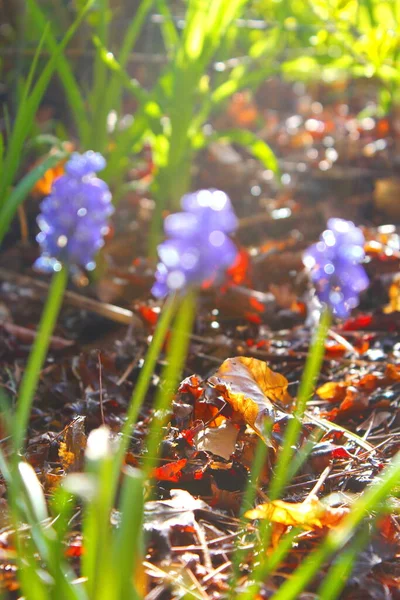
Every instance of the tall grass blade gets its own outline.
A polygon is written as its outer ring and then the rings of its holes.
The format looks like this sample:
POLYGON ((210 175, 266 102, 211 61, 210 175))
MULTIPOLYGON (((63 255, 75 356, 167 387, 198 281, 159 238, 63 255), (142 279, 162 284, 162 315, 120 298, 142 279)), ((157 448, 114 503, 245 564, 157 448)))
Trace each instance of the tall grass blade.
POLYGON ((269 145, 255 134, 248 130, 234 129, 217 132, 206 138, 203 134, 198 137, 197 147, 204 147, 215 141, 224 141, 240 145, 256 158, 268 169, 278 176, 280 175, 280 169, 277 158, 269 145))
POLYGON ((313 390, 314 385, 320 371, 325 350, 325 341, 329 327, 331 318, 329 309, 325 308, 322 313, 319 324, 314 336, 303 373, 297 397, 297 402, 293 417, 288 423, 286 429, 284 437, 283 446, 278 454, 278 458, 273 478, 270 487, 270 496, 272 500, 278 498, 288 481, 289 467, 294 454, 294 448, 298 440, 302 424, 302 418, 306 409, 306 405, 313 390))
MULTIPOLYGON (((64 89, 68 102, 68 106, 72 113, 82 147, 85 148, 88 141, 89 124, 86 110, 84 100, 70 64, 66 56, 60 55, 56 68, 64 89)), ((47 20, 44 13, 36 0, 27 0, 31 22, 35 25, 38 30, 42 31, 46 24, 47 20)), ((45 41, 48 48, 51 52, 55 52, 57 48, 57 41, 50 28, 46 37, 45 41)))
POLYGON ((3 167, 3 172, 0 184, 0 204, 7 202, 7 193, 14 179, 20 160, 25 140, 29 136, 37 109, 57 64, 58 60, 69 41, 93 4, 96 0, 87 0, 86 4, 79 13, 43 70, 27 100, 19 109, 8 145, 3 167))
POLYGON ((150 476, 152 470, 156 464, 158 459, 158 447, 162 439, 165 420, 169 410, 173 394, 175 391, 180 380, 190 341, 190 336, 195 315, 196 299, 195 293, 189 290, 181 302, 173 327, 166 358, 166 363, 161 376, 162 386, 159 386, 154 403, 154 417, 151 424, 146 445, 147 454, 144 459, 144 471, 146 476, 150 476))
POLYGON ((121 521, 114 540, 113 555, 119 577, 113 580, 115 597, 121 599, 139 597, 139 590, 135 589, 134 582, 141 574, 144 548, 143 535, 144 491, 145 477, 141 471, 128 468, 124 474, 124 482, 122 487, 120 507, 121 521))
POLYGON ((14 449, 20 449, 24 441, 33 399, 40 376, 41 369, 45 359, 50 342, 50 338, 53 332, 61 306, 65 289, 67 284, 68 272, 66 268, 62 268, 59 272, 54 275, 52 281, 37 333, 28 361, 19 391, 13 431, 12 430, 14 449))
POLYGON ((97 109, 97 117, 98 137, 100 148, 105 148, 107 132, 107 121, 108 115, 112 109, 119 111, 122 98, 123 88, 126 87, 138 100, 142 104, 145 102, 144 91, 136 80, 134 80, 125 72, 125 68, 129 59, 130 54, 142 29, 148 14, 155 0, 142 0, 133 19, 130 23, 124 38, 121 49, 116 59, 112 53, 105 50, 106 45, 102 39, 98 36, 94 40, 95 44, 100 50, 98 57, 106 66, 112 70, 112 74, 103 90, 103 96, 100 104, 97 109))
POLYGON ((375 515, 379 515, 386 507, 381 505, 398 485, 400 478, 400 451, 392 460, 391 464, 387 466, 375 483, 368 487, 362 496, 356 500, 346 518, 334 529, 330 531, 319 547, 308 556, 273 596, 271 600, 296 600, 300 594, 320 569, 323 563, 333 554, 341 550, 351 538, 364 519, 370 512, 374 511, 375 515))
POLYGON ((17 210, 37 182, 41 179, 48 169, 50 169, 60 162, 64 158, 67 156, 67 152, 58 151, 48 157, 41 163, 30 171, 18 184, 9 195, 5 204, 0 209, 0 244, 9 228, 11 222, 17 210))
POLYGON ((167 52, 173 54, 177 47, 179 43, 179 34, 174 22, 173 16, 171 11, 167 4, 166 0, 156 0, 156 5, 158 10, 160 14, 163 18, 161 25, 161 31, 163 36, 164 42, 167 52))

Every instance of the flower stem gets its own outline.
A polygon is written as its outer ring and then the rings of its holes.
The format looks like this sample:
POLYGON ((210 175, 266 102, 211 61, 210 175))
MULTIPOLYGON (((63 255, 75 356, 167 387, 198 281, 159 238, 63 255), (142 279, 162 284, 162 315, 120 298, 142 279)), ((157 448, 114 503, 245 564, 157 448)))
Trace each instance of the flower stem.
POLYGON ((302 418, 306 409, 307 403, 312 392, 322 364, 325 348, 325 341, 330 324, 331 316, 329 309, 326 306, 323 311, 308 354, 304 370, 297 397, 297 404, 291 420, 289 420, 286 430, 283 446, 280 452, 271 485, 270 490, 270 498, 273 500, 279 497, 285 486, 288 480, 290 472, 289 467, 294 455, 294 449, 299 437, 302 425, 302 418))
POLYGON ((153 468, 157 464, 158 454, 157 450, 164 434, 163 427, 168 416, 172 398, 178 384, 186 357, 189 344, 193 321, 195 313, 195 303, 196 297, 194 291, 188 291, 181 304, 175 321, 172 335, 166 359, 166 364, 161 378, 163 383, 158 389, 155 400, 154 407, 154 418, 151 425, 146 445, 147 456, 144 460, 144 471, 146 476, 150 476, 153 468))
POLYGON ((54 274, 35 340, 30 354, 18 395, 18 400, 13 430, 13 440, 15 449, 20 450, 26 434, 32 403, 39 379, 41 370, 46 357, 52 335, 62 303, 64 293, 68 279, 68 271, 64 266, 60 271, 54 274))
POLYGON ((126 420, 122 429, 121 439, 116 457, 115 456, 113 484, 116 487, 118 480, 119 473, 123 463, 125 453, 129 445, 131 430, 137 418, 146 396, 157 361, 173 317, 176 311, 178 303, 176 296, 172 295, 167 299, 158 322, 150 345, 147 352, 138 380, 134 389, 128 410, 126 420))

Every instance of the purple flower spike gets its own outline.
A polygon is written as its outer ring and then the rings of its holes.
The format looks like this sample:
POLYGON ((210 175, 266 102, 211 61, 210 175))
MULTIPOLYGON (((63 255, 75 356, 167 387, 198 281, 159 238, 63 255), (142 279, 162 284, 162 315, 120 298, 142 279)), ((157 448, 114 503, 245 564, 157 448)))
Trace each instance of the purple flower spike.
POLYGON ((66 173, 54 182, 51 193, 41 204, 41 212, 37 220, 40 230, 37 240, 42 250, 42 255, 35 263, 35 268, 41 271, 48 272, 60 270, 61 264, 65 263, 69 266, 79 266, 90 270, 95 267, 94 256, 103 245, 103 239, 108 230, 108 220, 114 209, 111 203, 111 193, 106 183, 94 174, 105 167, 105 159, 98 153, 89 151, 83 154, 74 153, 65 166, 66 173))
POLYGON ((223 191, 210 189, 184 195, 181 202, 184 212, 176 213, 167 217, 164 224, 165 233, 169 238, 158 247, 158 253, 161 261, 158 266, 156 274, 156 282, 152 289, 153 295, 159 298, 163 298, 170 292, 178 291, 192 285, 199 285, 213 277, 230 266, 237 256, 237 249, 227 234, 234 232, 237 226, 237 219, 228 196, 223 191))
POLYGON ((341 317, 347 317, 352 309, 358 305, 359 294, 368 287, 369 281, 364 269, 360 264, 364 258, 364 237, 362 231, 352 222, 337 218, 328 219, 327 228, 320 237, 320 241, 309 248, 303 256, 303 263, 310 272, 319 300, 330 307, 334 315, 341 317))

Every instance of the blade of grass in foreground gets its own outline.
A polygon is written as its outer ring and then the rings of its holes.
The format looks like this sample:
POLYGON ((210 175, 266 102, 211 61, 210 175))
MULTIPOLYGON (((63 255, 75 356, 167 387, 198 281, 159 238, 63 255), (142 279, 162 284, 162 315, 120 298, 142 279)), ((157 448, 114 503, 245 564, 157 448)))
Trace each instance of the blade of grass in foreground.
POLYGON ((294 449, 299 437, 302 425, 302 419, 309 399, 312 393, 316 380, 320 371, 325 350, 325 341, 331 318, 329 309, 325 308, 321 314, 320 321, 310 348, 297 397, 297 404, 292 419, 288 422, 284 437, 283 446, 279 452, 274 474, 271 482, 269 495, 272 500, 277 499, 284 489, 288 481, 288 476, 290 472, 289 467, 294 454, 294 449))
POLYGON ((330 531, 317 550, 311 553, 293 573, 289 579, 283 583, 279 590, 272 596, 272 600, 296 600, 300 594, 313 579, 325 561, 333 554, 342 550, 343 546, 349 541, 366 516, 374 510, 378 515, 384 508, 381 504, 392 492, 398 486, 400 478, 400 451, 392 460, 391 464, 385 468, 376 482, 367 488, 366 492, 353 504, 350 512, 340 525, 330 531))
POLYGON ((176 317, 166 357, 166 365, 163 370, 161 377, 162 384, 158 388, 154 404, 154 414, 150 429, 146 443, 146 449, 147 453, 144 459, 144 464, 143 468, 146 476, 150 476, 152 470, 155 466, 158 460, 158 447, 164 434, 163 427, 168 416, 171 403, 172 397, 178 385, 189 346, 193 322, 195 314, 196 298, 195 292, 189 290, 182 300, 176 317))
MULTIPOLYGON (((257 494, 258 481, 261 474, 262 470, 266 463, 269 448, 263 439, 259 437, 257 444, 251 470, 243 497, 240 510, 240 518, 243 519, 243 515, 252 505, 257 494)), ((230 587, 230 598, 233 600, 236 594, 236 587, 240 574, 240 565, 247 553, 247 549, 241 549, 237 543, 232 559, 233 580, 230 587)), ((272 423, 265 421, 264 438, 268 440, 271 433, 272 423)))
POLYGON ((318 590, 317 597, 326 600, 336 600, 344 589, 353 569, 354 564, 357 557, 368 542, 369 536, 369 529, 365 528, 358 532, 350 547, 341 552, 335 559, 334 563, 324 578, 321 585, 318 590))

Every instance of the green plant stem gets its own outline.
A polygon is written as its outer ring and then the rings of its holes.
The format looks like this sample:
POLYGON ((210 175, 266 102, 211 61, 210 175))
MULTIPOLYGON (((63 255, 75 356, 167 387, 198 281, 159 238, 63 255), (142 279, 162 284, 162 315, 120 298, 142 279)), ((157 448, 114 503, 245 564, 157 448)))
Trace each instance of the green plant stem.
MULTIPOLYGON (((259 563, 251 576, 251 583, 246 585, 245 590, 240 594, 233 596, 238 600, 253 600, 258 597, 260 588, 263 582, 266 582, 268 577, 281 565, 286 556, 291 550, 296 537, 302 531, 298 528, 294 528, 282 537, 273 553, 266 559, 265 550, 259 554, 259 563)), ((271 530, 271 523, 268 523, 266 528, 268 538, 270 538, 271 530)))
MULTIPOLYGON (((257 494, 258 479, 266 462, 269 448, 263 439, 259 438, 257 444, 250 474, 243 497, 240 510, 240 518, 246 523, 244 519, 244 513, 252 506, 257 494)), ((229 598, 233 600, 236 595, 236 585, 241 573, 240 566, 246 555, 247 550, 240 548, 237 543, 232 560, 233 580, 230 586, 230 593, 229 598)), ((267 440, 271 433, 272 423, 265 420, 264 437, 267 440)))
POLYGON ((307 358, 297 398, 297 404, 291 420, 289 420, 286 430, 282 449, 280 451, 273 478, 271 483, 269 496, 272 500, 277 499, 283 491, 288 480, 289 467, 294 455, 294 449, 299 437, 302 425, 302 418, 306 409, 307 403, 312 392, 321 367, 325 350, 325 341, 331 319, 331 315, 328 308, 324 308, 320 318, 320 321, 310 348, 307 358))
POLYGON ((190 335, 195 314, 196 296, 194 291, 188 291, 184 298, 182 299, 175 322, 166 358, 166 364, 161 377, 162 383, 157 392, 154 405, 154 418, 151 425, 146 445, 147 454, 144 460, 144 472, 146 476, 150 476, 153 469, 157 463, 158 459, 158 447, 164 434, 163 427, 168 416, 172 398, 180 379, 190 340, 190 335))
POLYGON ((67 284, 68 276, 68 271, 64 266, 60 271, 54 274, 35 340, 29 357, 28 362, 19 391, 13 433, 13 440, 15 451, 21 448, 25 436, 32 404, 34 396, 39 379, 41 370, 49 347, 51 336, 53 332, 63 300, 63 295, 67 284))
POLYGON ((294 572, 288 580, 284 582, 277 592, 273 595, 272 600, 295 600, 317 573, 325 561, 333 554, 341 550, 351 537, 367 515, 374 510, 377 514, 385 508, 380 505, 398 484, 400 477, 400 451, 394 458, 391 465, 387 466, 378 481, 371 485, 363 495, 354 504, 349 514, 335 529, 331 530, 318 549, 311 553, 294 572))
POLYGON ((117 454, 114 461, 114 470, 113 485, 116 490, 119 475, 123 462, 126 451, 129 445, 130 437, 132 428, 137 418, 144 401, 163 345, 171 322, 178 306, 178 300, 176 296, 170 296, 163 307, 162 312, 146 355, 138 380, 134 389, 128 410, 126 420, 123 426, 121 440, 117 454))

